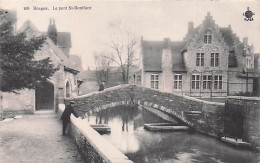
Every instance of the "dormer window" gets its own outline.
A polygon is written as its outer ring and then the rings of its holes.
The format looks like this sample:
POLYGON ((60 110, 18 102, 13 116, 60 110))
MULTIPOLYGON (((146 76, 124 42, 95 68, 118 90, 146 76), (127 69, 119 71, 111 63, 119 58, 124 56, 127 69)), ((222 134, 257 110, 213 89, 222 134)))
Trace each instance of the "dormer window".
POLYGON ((207 30, 204 36, 204 43, 207 44, 211 44, 212 42, 212 31, 211 30, 207 30))

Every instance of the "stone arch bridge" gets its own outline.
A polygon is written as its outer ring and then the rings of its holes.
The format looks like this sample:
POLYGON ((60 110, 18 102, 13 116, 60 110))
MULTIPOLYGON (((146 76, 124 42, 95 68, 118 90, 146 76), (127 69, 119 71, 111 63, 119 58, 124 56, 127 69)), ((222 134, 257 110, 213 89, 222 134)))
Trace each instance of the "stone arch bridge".
POLYGON ((219 137, 223 132, 223 114, 225 103, 217 103, 204 101, 200 100, 190 97, 177 95, 156 90, 136 85, 120 85, 110 88, 106 89, 101 92, 95 92, 81 96, 73 98, 66 99, 65 102, 66 104, 71 100, 75 101, 75 108, 76 112, 83 116, 87 114, 91 114, 94 112, 98 112, 105 109, 121 105, 135 105, 153 107, 151 108, 157 109, 171 116, 180 122, 188 126, 196 131, 207 134, 212 136, 219 137))
POLYGON ((95 92, 74 98, 64 99, 67 104, 70 100, 74 100, 76 104, 75 109, 78 114, 82 116, 103 110, 104 109, 122 105, 136 105, 146 107, 151 107, 167 114, 198 132, 215 137, 220 138, 223 136, 236 136, 233 138, 237 138, 237 135, 244 141, 251 143, 252 147, 260 150, 260 98, 246 97, 227 97, 226 103, 220 103, 204 101, 191 97, 178 95, 144 87, 136 85, 121 85, 109 88, 101 92, 95 92), (238 119, 236 115, 243 118, 238 119))

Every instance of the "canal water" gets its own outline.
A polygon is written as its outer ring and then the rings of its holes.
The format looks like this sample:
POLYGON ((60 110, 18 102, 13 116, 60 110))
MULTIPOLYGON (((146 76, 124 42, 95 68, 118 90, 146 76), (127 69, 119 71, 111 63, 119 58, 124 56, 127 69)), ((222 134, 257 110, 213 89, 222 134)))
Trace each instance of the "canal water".
POLYGON ((127 156, 131 160, 136 163, 255 163, 260 162, 259 154, 246 150, 239 149, 231 147, 214 138, 198 134, 183 132, 156 132, 148 131, 143 128, 143 124, 150 123, 161 123, 168 122, 164 120, 144 109, 132 108, 124 106, 104 110, 89 117, 88 119, 91 124, 108 124, 111 128, 111 133, 101 135, 127 156))

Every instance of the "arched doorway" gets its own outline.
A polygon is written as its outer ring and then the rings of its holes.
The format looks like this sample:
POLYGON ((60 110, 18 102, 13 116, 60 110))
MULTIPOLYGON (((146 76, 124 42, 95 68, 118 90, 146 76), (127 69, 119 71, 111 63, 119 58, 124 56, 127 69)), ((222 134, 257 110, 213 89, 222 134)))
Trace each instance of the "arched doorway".
POLYGON ((69 81, 67 81, 66 84, 66 90, 65 94, 66 92, 66 97, 70 97, 71 95, 71 85, 69 81))
POLYGON ((38 84, 37 85, 35 91, 36 107, 36 111, 43 110, 53 110, 54 108, 54 88, 53 84, 52 84, 48 82, 42 82, 38 84))

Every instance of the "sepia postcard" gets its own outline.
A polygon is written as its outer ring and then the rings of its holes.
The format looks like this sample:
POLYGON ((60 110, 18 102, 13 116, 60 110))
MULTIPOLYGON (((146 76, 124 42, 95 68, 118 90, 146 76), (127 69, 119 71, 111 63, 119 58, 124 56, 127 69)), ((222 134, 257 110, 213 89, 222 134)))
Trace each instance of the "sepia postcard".
POLYGON ((260 0, 137 0, 76 0, 0 0, 0 163, 32 162, 39 163, 49 162, 54 163, 214 163, 260 163, 260 0))

